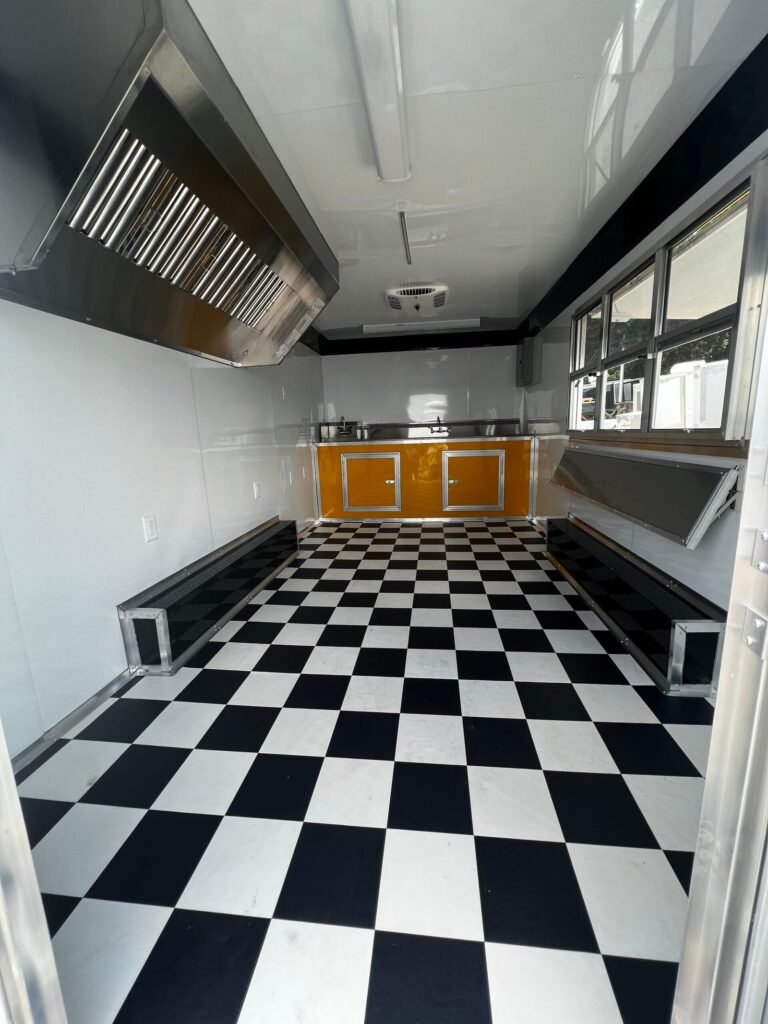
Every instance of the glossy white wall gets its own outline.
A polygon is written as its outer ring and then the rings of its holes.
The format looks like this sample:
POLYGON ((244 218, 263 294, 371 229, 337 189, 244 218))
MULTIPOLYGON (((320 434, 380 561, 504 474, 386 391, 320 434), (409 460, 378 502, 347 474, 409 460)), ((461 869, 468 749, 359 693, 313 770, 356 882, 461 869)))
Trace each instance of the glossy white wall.
POLYGON ((302 443, 292 425, 316 416, 322 405, 321 373, 317 356, 289 358, 280 368, 236 370, 9 303, 2 303, 0 325, 0 530, 7 563, 6 583, 0 587, 1 638, 3 642, 0 714, 14 754, 117 676, 126 667, 115 604, 276 513, 306 521, 314 516, 311 492, 280 467, 302 461, 293 451, 302 443), (297 377, 302 381, 281 416, 286 428, 276 431, 274 389, 297 377), (141 517, 151 511, 157 517, 158 540, 144 542, 141 517), (298 373, 292 367, 298 361, 314 368, 298 373), (253 482, 259 485, 259 499, 254 499, 253 482), (37 700, 29 696, 31 678, 37 700))
POLYGON ((329 356, 322 359, 324 390, 327 414, 330 419, 341 417, 370 422, 428 421, 439 415, 442 419, 521 417, 523 391, 515 386, 515 345, 484 348, 329 356))

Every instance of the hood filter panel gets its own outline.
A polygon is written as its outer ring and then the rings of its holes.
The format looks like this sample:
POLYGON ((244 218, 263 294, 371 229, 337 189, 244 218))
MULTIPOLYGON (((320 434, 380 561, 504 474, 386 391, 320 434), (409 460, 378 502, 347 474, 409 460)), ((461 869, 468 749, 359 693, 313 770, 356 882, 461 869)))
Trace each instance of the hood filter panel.
POLYGON ((249 327, 258 328, 263 317, 289 286, 241 239, 127 129, 122 129, 106 154, 91 183, 67 222, 68 226, 249 327))

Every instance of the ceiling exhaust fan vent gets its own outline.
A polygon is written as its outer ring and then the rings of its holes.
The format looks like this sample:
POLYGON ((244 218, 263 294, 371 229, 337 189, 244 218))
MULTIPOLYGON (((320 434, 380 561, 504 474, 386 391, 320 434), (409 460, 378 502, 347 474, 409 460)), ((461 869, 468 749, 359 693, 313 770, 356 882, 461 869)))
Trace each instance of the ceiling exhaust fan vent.
POLYGON ((389 308, 393 310, 409 312, 425 316, 429 315, 433 310, 445 306, 449 293, 449 288, 446 284, 438 282, 413 282, 394 288, 385 290, 385 299, 389 308))

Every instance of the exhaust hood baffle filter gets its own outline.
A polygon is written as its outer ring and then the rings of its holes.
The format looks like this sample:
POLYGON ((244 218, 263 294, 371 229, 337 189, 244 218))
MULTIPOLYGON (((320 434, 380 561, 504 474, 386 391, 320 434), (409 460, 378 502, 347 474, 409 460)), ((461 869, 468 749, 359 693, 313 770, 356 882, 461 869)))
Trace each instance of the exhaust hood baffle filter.
POLYGON ((259 321, 287 288, 286 284, 184 184, 127 129, 120 130, 84 196, 68 220, 69 227, 79 231, 123 257, 252 328, 258 328, 259 321))

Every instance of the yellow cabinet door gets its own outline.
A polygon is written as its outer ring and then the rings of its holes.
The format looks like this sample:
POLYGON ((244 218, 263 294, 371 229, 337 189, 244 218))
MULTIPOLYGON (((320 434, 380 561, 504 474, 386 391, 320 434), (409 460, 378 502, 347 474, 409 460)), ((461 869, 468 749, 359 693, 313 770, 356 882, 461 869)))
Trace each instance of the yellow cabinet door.
POLYGON ((491 512, 504 510, 504 477, 505 451, 495 450, 484 450, 444 451, 442 455, 442 497, 443 511, 478 511, 491 512))
POLYGON ((342 453, 341 458, 343 507, 345 512, 397 512, 401 511, 400 452, 362 452, 360 453, 342 453))

